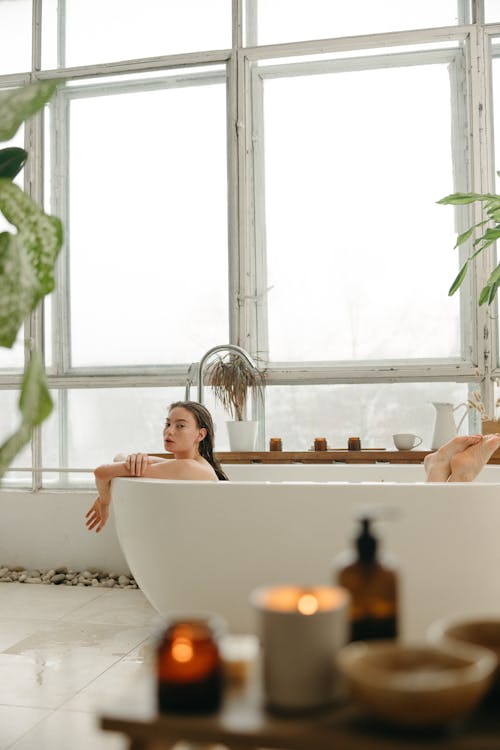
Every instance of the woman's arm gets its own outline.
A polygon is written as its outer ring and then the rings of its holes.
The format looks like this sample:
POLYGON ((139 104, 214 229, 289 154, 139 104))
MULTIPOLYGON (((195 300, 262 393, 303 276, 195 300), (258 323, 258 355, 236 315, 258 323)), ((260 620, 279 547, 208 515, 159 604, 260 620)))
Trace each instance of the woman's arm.
POLYGON ((111 500, 111 482, 114 477, 129 477, 140 476, 146 478, 181 480, 218 481, 212 469, 194 460, 158 459, 154 458, 152 462, 147 462, 143 468, 143 473, 137 475, 134 464, 134 472, 129 468, 128 461, 98 466, 94 473, 98 496, 86 516, 86 524, 89 531, 94 530, 98 532, 103 528, 109 516, 109 507, 111 500))
POLYGON ((109 507, 111 500, 111 482, 114 477, 128 477, 133 475, 127 467, 125 462, 114 462, 116 463, 99 466, 94 472, 95 481, 98 492, 98 496, 86 515, 86 525, 89 531, 95 530, 97 533, 103 528, 109 517, 109 507))

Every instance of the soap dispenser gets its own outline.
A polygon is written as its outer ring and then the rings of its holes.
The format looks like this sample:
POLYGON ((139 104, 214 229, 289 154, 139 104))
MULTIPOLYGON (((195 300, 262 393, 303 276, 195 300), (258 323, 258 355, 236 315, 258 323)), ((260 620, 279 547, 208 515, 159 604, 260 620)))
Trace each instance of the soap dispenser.
POLYGON ((381 518, 380 514, 365 512, 358 517, 360 524, 359 533, 355 540, 354 554, 350 552, 342 554, 334 563, 334 581, 348 590, 351 596, 350 623, 350 640, 392 639, 398 636, 398 597, 397 572, 386 560, 382 562, 377 553, 378 539, 373 535, 371 525, 376 518, 381 518))

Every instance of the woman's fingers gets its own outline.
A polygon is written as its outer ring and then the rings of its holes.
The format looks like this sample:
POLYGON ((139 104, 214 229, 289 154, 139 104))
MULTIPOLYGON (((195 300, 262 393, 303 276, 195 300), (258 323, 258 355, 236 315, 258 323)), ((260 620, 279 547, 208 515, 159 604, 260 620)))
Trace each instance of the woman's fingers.
POLYGON ((147 454, 138 453, 136 454, 129 454, 125 461, 125 465, 132 475, 133 476, 142 476, 144 473, 149 462, 149 458, 147 454))
POLYGON ((96 533, 100 531, 104 526, 109 516, 109 509, 107 505, 103 504, 99 497, 94 504, 86 514, 85 516, 87 529, 91 531, 95 529, 96 533))

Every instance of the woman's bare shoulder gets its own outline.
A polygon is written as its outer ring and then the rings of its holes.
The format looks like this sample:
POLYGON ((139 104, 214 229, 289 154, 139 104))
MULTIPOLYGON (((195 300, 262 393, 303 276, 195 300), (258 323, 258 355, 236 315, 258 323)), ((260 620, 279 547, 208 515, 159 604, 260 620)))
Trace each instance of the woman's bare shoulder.
POLYGON ((217 481, 217 477, 213 469, 208 462, 201 462, 194 459, 173 459, 157 464, 153 464, 148 467, 144 476, 154 478, 207 481, 217 481))

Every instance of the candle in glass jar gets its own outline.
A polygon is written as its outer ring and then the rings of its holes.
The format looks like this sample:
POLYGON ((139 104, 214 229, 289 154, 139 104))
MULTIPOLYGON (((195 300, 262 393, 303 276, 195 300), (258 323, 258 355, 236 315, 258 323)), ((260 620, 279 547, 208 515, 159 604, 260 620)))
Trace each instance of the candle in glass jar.
POLYGON ((348 450, 353 451, 357 451, 361 450, 361 442, 359 437, 350 437, 348 440, 348 450))
POLYGON ((160 712, 203 713, 217 710, 221 702, 223 682, 222 663, 216 638, 217 634, 216 628, 210 624, 210 619, 193 619, 183 621, 175 620, 168 625, 158 649, 157 659, 158 703, 160 712))
POLYGON ((314 450, 317 451, 326 451, 327 449, 327 442, 326 438, 322 437, 316 437, 314 441, 314 450))
POLYGON ((339 692, 339 682, 334 663, 336 653, 348 640, 349 629, 348 612, 350 599, 349 592, 341 587, 316 586, 312 587, 288 585, 259 588, 252 592, 250 600, 258 615, 263 654, 264 690, 268 707, 279 711, 292 712, 307 710, 327 705, 333 701, 339 692))
POLYGON ((270 438, 269 450, 272 451, 282 451, 282 439, 280 438, 270 438))

